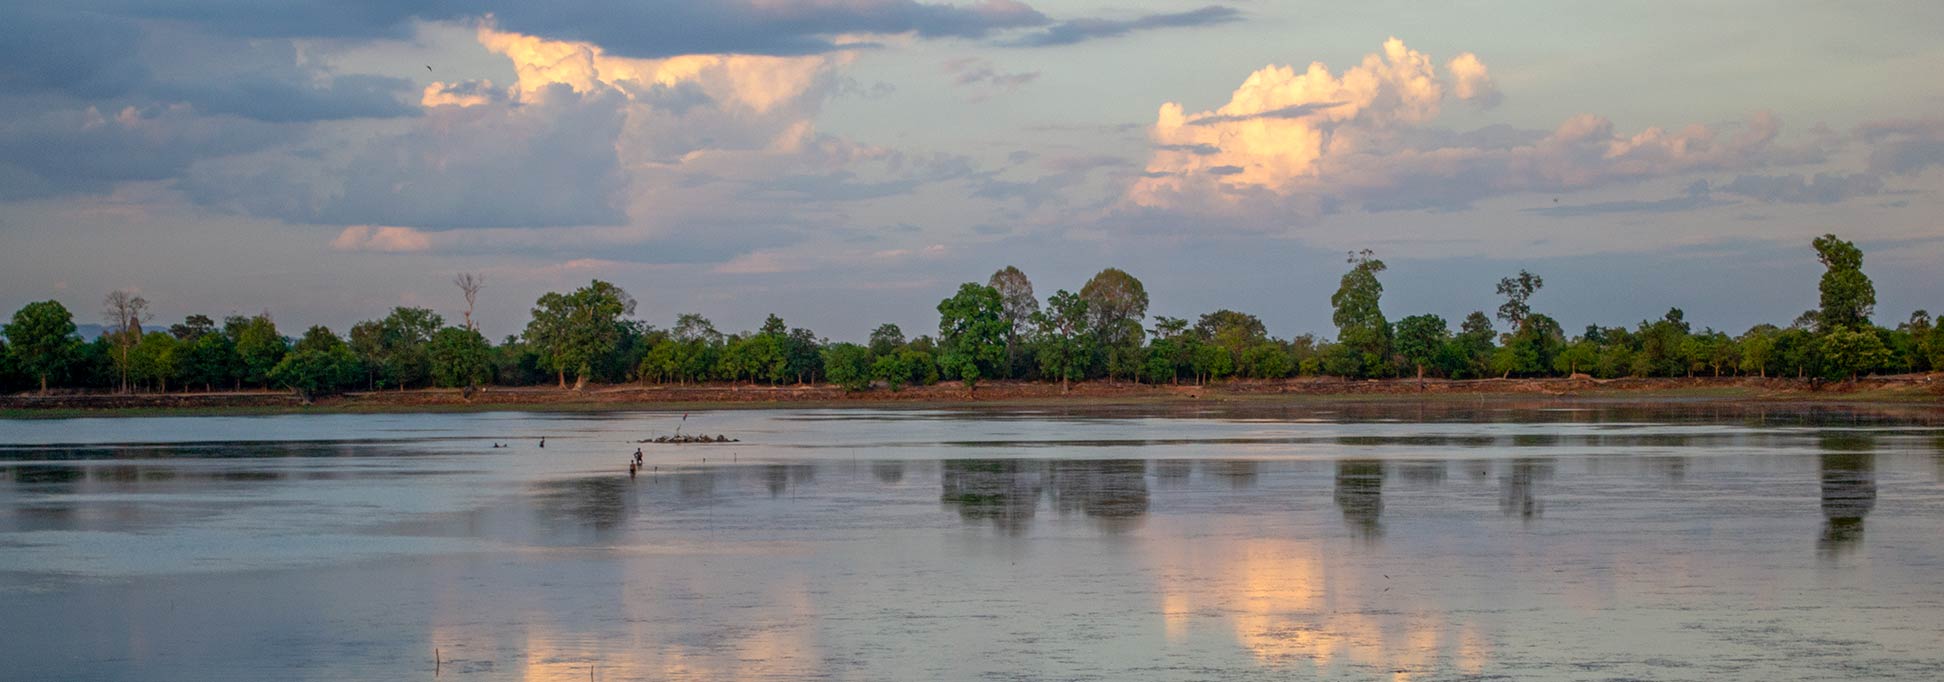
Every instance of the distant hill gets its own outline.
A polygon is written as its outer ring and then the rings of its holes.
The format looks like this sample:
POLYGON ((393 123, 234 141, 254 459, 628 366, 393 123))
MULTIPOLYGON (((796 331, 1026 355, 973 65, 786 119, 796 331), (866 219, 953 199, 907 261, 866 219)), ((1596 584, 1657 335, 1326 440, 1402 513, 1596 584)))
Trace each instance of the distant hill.
POLYGON ((89 324, 76 324, 77 334, 85 341, 91 342, 102 336, 106 331, 105 325, 89 323, 89 324))

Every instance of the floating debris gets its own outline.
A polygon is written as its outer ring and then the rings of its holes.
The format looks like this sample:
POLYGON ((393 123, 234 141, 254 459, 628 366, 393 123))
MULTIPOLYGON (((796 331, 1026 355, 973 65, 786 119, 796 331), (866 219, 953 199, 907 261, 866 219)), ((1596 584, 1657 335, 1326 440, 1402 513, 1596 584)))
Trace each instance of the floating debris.
POLYGON ((739 439, 733 439, 719 434, 714 436, 704 435, 690 435, 658 436, 654 438, 635 441, 639 443, 686 444, 721 443, 731 443, 740 442, 739 439))

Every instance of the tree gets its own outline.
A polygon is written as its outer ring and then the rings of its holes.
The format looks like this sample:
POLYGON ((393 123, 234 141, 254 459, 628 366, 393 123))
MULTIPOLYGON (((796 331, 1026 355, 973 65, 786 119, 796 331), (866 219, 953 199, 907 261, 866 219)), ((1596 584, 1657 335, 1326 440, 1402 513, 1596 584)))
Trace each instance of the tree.
POLYGON ((556 374, 560 387, 565 388, 564 374, 571 369, 577 375, 575 390, 584 389, 595 360, 615 350, 621 336, 621 317, 634 313, 635 301, 621 288, 600 280, 592 280, 589 285, 566 295, 551 292, 538 299, 527 329, 527 338, 539 347, 548 365, 556 374))
POLYGON ((982 376, 997 376, 1007 359, 1007 339, 1011 337, 1012 327, 1004 309, 1004 300, 995 288, 974 283, 963 283, 956 295, 941 301, 937 307, 940 314, 939 336, 944 352, 940 360, 946 369, 960 378, 970 392, 982 376))
POLYGON ((1110 375, 1133 374, 1139 367, 1131 361, 1142 341, 1144 333, 1142 325, 1149 303, 1149 298, 1141 282, 1130 274, 1116 268, 1107 268, 1098 273, 1083 286, 1078 296, 1087 303, 1090 328, 1097 338, 1098 348, 1105 353, 1110 375))
POLYGON ((229 335, 234 343, 239 361, 239 371, 236 376, 238 381, 245 381, 267 387, 273 379, 270 373, 281 361, 288 350, 287 342, 278 331, 268 312, 251 317, 232 316, 225 319, 225 333, 229 335))
POLYGON ((156 387, 161 392, 167 392, 169 381, 178 377, 180 372, 177 351, 181 344, 174 336, 162 331, 152 331, 144 334, 132 351, 128 362, 130 375, 139 383, 145 382, 156 387))
POLYGON ((10 345, 9 352, 19 370, 38 380, 41 394, 46 393, 50 377, 62 376, 79 352, 81 344, 70 312, 60 302, 49 300, 27 304, 14 313, 10 323, 5 326, 4 333, 10 345))
POLYGON ((466 303, 466 308, 463 315, 465 329, 476 330, 472 317, 478 292, 483 288, 483 278, 473 273, 463 272, 455 276, 454 283, 461 291, 466 303))
POLYGON ((215 321, 204 315, 196 314, 186 317, 184 322, 169 326, 169 333, 180 341, 191 342, 196 341, 205 335, 216 331, 215 321))
POLYGON ((1853 243, 1841 240, 1832 234, 1826 234, 1811 242, 1826 270, 1819 283, 1820 300, 1819 321, 1821 331, 1827 332, 1837 328, 1860 329, 1868 326, 1875 302, 1875 292, 1872 282, 1861 270, 1863 254, 1853 243))
POLYGON ((311 347, 285 354, 267 374, 270 380, 291 389, 306 401, 321 393, 333 391, 352 380, 355 374, 357 360, 347 344, 339 344, 327 350, 311 347))
POLYGON ((1881 365, 1889 359, 1889 353, 1878 336, 1867 329, 1859 329, 1839 326, 1831 329, 1823 335, 1820 346, 1826 376, 1833 379, 1846 377, 1852 379, 1881 365))
POLYGON ((869 387, 872 380, 871 354, 869 348, 853 343, 837 343, 824 348, 821 353, 826 374, 830 380, 842 386, 846 391, 860 391, 869 387))
MULTIPOLYGON (((1390 327, 1381 310, 1380 303, 1383 288, 1376 275, 1387 268, 1382 261, 1375 259, 1372 251, 1366 249, 1348 254, 1347 262, 1353 266, 1340 280, 1340 287, 1332 296, 1333 322, 1339 329, 1338 343, 1356 356, 1357 368, 1353 375, 1376 375, 1388 362, 1390 327)), ((1340 369, 1348 369, 1347 363, 1339 362, 1340 369)))
POLYGON ((131 351, 141 341, 142 333, 141 323, 153 318, 145 298, 127 290, 114 290, 105 296, 103 303, 103 317, 107 324, 106 334, 112 341, 118 351, 116 364, 120 372, 120 391, 128 393, 129 358, 131 351))
POLYGON ((1517 276, 1504 278, 1498 283, 1496 291, 1507 299, 1498 309, 1497 316, 1509 324, 1513 333, 1517 333, 1523 326, 1526 319, 1530 314, 1529 298, 1543 286, 1543 278, 1522 269, 1517 276))
POLYGON ((411 307, 397 307, 379 323, 378 360, 388 381, 401 390, 413 384, 421 384, 429 378, 430 370, 428 346, 433 337, 444 324, 443 317, 428 309, 411 307))
POLYGON ((1454 375, 1476 378, 1485 376, 1495 349, 1494 340, 1497 336, 1490 318, 1481 311, 1475 311, 1467 315, 1461 325, 1460 330, 1452 339, 1452 350, 1448 357, 1460 365, 1452 368, 1454 375))
POLYGON ((672 335, 677 341, 690 342, 698 341, 711 344, 721 342, 723 336, 708 319, 699 314, 691 313, 678 315, 677 322, 672 331, 672 335))
POLYGON ((491 381, 493 373, 492 350, 488 341, 473 328, 446 327, 439 330, 430 341, 428 352, 432 379, 438 386, 472 388, 491 381))
POLYGON ((214 385, 229 385, 237 379, 241 363, 234 341, 228 335, 220 333, 203 333, 192 342, 184 341, 185 347, 178 350, 182 379, 185 384, 202 384, 206 391, 213 391, 214 385))
POLYGON ((906 344, 905 336, 897 324, 885 323, 880 325, 871 332, 868 341, 868 346, 874 357, 887 355, 892 353, 906 344))
POLYGON ((1408 362, 1415 365, 1418 379, 1422 384, 1425 365, 1435 363, 1438 354, 1449 341, 1450 333, 1447 323, 1442 317, 1428 314, 1405 317, 1397 323, 1394 333, 1394 349, 1408 362))
POLYGON ((1030 327, 1033 315, 1039 312, 1040 308, 1030 281, 1024 273, 1017 268, 1009 265, 993 274, 987 284, 1001 296, 1003 317, 1010 325, 1005 344, 1007 360, 1005 374, 1007 378, 1013 377, 1018 363, 1017 353, 1021 334, 1025 333, 1030 327))
POLYGON ((1040 348, 1038 355, 1042 366, 1042 373, 1049 377, 1056 376, 1060 379, 1063 393, 1070 391, 1070 379, 1084 377, 1084 370, 1091 363, 1092 351, 1089 332, 1090 304, 1084 298, 1060 289, 1048 299, 1046 307, 1033 317, 1037 328, 1040 348))
POLYGON ((1754 373, 1763 378, 1768 377, 1768 371, 1773 362, 1777 337, 1781 330, 1770 324, 1760 324, 1751 328, 1741 336, 1738 342, 1740 349, 1740 358, 1739 369, 1745 373, 1754 373))

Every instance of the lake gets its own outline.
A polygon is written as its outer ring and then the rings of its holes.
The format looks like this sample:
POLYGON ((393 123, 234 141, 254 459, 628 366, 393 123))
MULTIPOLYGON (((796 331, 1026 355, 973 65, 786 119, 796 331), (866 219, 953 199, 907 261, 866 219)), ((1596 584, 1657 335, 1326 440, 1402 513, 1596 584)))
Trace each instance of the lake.
POLYGON ((1944 679, 1944 420, 1935 409, 1455 400, 1428 402, 1182 404, 1069 408, 863 409, 116 418, 0 421, 0 678, 15 680, 728 680, 1233 680, 1334 679, 1787 680, 1944 679), (677 430, 740 438, 711 445, 635 444, 677 430), (631 478, 626 462, 639 446, 648 466, 631 478))

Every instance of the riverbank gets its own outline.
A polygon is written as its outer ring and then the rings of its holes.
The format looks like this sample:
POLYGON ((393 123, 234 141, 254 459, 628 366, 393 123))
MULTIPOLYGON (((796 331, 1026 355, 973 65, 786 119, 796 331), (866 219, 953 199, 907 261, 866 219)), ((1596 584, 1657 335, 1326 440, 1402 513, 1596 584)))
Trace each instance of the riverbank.
POLYGON ((1444 380, 1387 379, 1358 381, 1329 378, 1224 381, 1203 386, 1142 384, 1101 381, 1078 383, 1063 393, 1058 383, 987 381, 970 393, 956 383, 851 392, 830 384, 772 386, 737 384, 592 386, 580 391, 550 387, 489 387, 469 397, 454 389, 358 392, 321 398, 308 403, 288 392, 254 391, 122 395, 93 393, 0 395, 0 418, 131 415, 429 412, 519 410, 562 411, 674 408, 711 409, 787 404, 811 407, 866 405, 928 407, 967 404, 1088 404, 1215 401, 1378 401, 1447 400, 1497 396, 1548 399, 1612 399, 1646 401, 1695 401, 1907 404, 1944 406, 1944 382, 1936 375, 1902 375, 1823 384, 1791 379, 1731 378, 1670 378, 1595 380, 1583 378, 1444 380))

